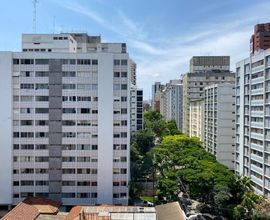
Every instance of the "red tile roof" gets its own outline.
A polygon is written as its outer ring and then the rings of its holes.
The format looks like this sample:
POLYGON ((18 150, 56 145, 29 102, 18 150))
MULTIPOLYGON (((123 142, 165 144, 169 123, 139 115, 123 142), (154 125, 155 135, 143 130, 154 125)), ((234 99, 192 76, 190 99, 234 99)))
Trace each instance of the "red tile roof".
POLYGON ((33 220, 37 218, 40 214, 56 214, 61 204, 60 203, 50 199, 41 197, 30 197, 25 199, 25 200, 21 202, 14 208, 4 216, 1 220, 33 220))

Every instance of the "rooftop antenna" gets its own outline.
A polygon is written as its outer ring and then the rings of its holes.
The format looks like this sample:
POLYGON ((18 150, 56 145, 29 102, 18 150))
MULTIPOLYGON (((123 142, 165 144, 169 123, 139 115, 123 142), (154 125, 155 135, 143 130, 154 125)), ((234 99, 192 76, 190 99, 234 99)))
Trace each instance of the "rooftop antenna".
POLYGON ((38 0, 33 0, 33 33, 36 33, 36 16, 37 6, 38 0))

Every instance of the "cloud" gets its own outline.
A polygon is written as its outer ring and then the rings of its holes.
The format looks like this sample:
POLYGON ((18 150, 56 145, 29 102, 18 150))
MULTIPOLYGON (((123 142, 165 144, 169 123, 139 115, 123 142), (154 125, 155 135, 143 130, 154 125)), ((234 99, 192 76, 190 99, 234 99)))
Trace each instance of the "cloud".
MULTIPOLYGON (((254 24, 267 21, 270 9, 270 5, 268 2, 253 4, 239 9, 236 12, 222 15, 221 19, 207 23, 200 23, 191 26, 188 32, 182 31, 172 36, 168 31, 164 30, 165 35, 164 38, 150 37, 156 35, 151 32, 153 29, 149 23, 140 23, 132 19, 119 9, 112 8, 114 16, 115 23, 88 6, 82 5, 78 3, 68 2, 61 6, 74 12, 85 16, 95 22, 102 27, 112 32, 125 42, 126 42, 131 53, 131 57, 136 58, 138 69, 138 85, 146 89, 147 98, 151 87, 151 83, 155 81, 160 81, 164 83, 171 79, 178 78, 183 74, 188 71, 189 60, 192 56, 199 55, 227 55, 231 56, 231 69, 235 70, 235 63, 249 55, 249 40, 254 24)), ((213 9, 221 6, 217 4, 213 6, 213 9)))

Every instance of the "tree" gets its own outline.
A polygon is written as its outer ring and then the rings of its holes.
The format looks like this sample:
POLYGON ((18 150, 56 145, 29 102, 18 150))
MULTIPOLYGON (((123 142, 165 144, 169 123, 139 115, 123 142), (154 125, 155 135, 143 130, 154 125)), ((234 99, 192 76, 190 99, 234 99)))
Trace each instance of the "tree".
POLYGON ((253 192, 245 192, 243 198, 242 202, 234 208, 234 215, 235 219, 253 219, 254 213, 255 208, 257 204, 263 201, 263 199, 261 196, 257 195, 253 192))
POLYGON ((154 133, 150 131, 152 130, 146 129, 141 129, 133 134, 131 142, 134 147, 139 151, 139 154, 144 156, 147 152, 153 148, 155 144, 154 143, 154 139, 155 141, 154 133))

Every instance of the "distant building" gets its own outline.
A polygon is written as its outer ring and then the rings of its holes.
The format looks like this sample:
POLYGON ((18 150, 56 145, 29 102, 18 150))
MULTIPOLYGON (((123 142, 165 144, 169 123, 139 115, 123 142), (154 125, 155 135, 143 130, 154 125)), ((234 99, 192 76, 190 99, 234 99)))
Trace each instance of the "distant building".
POLYGON ((152 87, 152 105, 151 103, 152 110, 155 110, 160 111, 160 105, 161 97, 161 93, 164 87, 160 82, 155 82, 154 86, 153 84, 152 87))
POLYGON ((235 83, 235 73, 229 71, 229 59, 226 55, 225 57, 217 57, 217 60, 212 57, 208 58, 206 57, 201 57, 202 61, 200 61, 200 57, 193 57, 191 60, 191 70, 195 71, 187 73, 183 76, 183 133, 188 135, 192 135, 190 132, 190 121, 192 114, 190 117, 190 102, 194 100, 203 99, 204 97, 204 87, 207 86, 218 83, 235 83), (198 62, 195 60, 199 60, 198 62))
POLYGON ((183 108, 183 88, 182 81, 180 80, 169 80, 171 81, 164 86, 163 85, 163 89, 161 93, 160 109, 160 113, 163 115, 166 120, 170 120, 174 119, 176 122, 177 126, 179 130, 182 130, 182 120, 183 112, 182 114, 183 108))
POLYGON ((135 87, 131 89, 131 123, 130 121, 131 127, 131 132, 134 132, 143 128, 143 90, 136 87, 135 87))
POLYGON ((255 25, 254 29, 254 33, 251 37, 250 42, 250 53, 253 54, 256 52, 270 48, 270 23, 266 23, 262 24, 259 24, 255 25))
POLYGON ((216 84, 209 86, 205 87, 203 119, 203 139, 204 147, 208 152, 212 154, 216 157, 217 161, 226 166, 232 170, 234 169, 234 161, 235 139, 235 93, 234 84, 225 83, 221 84, 216 84))
POLYGON ((229 71, 230 69, 230 57, 228 56, 193 56, 190 61, 190 68, 189 72, 198 72, 216 70, 220 70, 229 71))
POLYGON ((192 100, 190 103, 190 110, 189 108, 190 114, 190 136, 194 136, 198 137, 202 142, 203 138, 203 132, 204 108, 204 99, 200 99, 196 100, 192 100))

